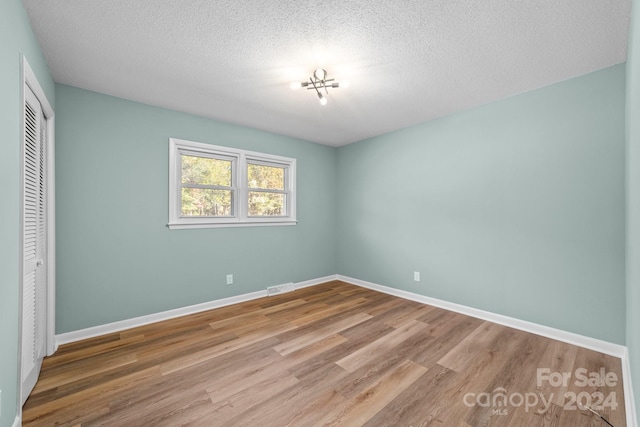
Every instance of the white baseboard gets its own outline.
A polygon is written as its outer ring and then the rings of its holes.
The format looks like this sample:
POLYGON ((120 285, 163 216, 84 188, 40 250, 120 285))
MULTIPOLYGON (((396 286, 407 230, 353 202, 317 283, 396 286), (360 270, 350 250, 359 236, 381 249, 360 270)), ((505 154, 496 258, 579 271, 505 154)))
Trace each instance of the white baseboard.
POLYGON ((586 348, 617 357, 622 358, 627 350, 624 346, 569 332, 510 317, 430 297, 357 279, 345 276, 338 275, 338 280, 406 299, 434 306, 484 320, 521 330, 586 348))
POLYGON ((628 351, 625 347, 625 355, 621 358, 623 375, 623 381, 625 400, 625 405, 627 422, 627 426, 633 426, 638 427, 637 420, 637 415, 634 396, 629 355, 628 351))
POLYGON ((331 275, 320 278, 305 281, 301 282, 295 283, 295 287, 296 289, 300 289, 317 285, 323 283, 329 282, 331 281, 338 280, 338 274, 333 274, 335 275, 331 275))
MULTIPOLYGON (((334 280, 340 280, 348 283, 406 299, 438 307, 470 316, 561 341, 597 351, 623 359, 627 353, 625 346, 620 345, 530 322, 442 300, 341 275, 337 274, 295 283, 295 289, 305 288, 334 280)), ((156 313, 56 335, 56 345, 64 344, 128 329, 135 327, 170 319, 226 306, 267 296, 267 289, 263 290, 156 313)))
MULTIPOLYGON (((240 295, 170 310, 92 327, 56 335, 56 348, 61 345, 86 339, 121 331, 132 328, 162 321, 226 306, 268 296, 266 289, 263 290, 240 295)), ((296 289, 304 288, 327 282, 332 280, 336 280, 337 275, 332 275, 324 277, 300 282, 295 284, 296 289)))
POLYGON ((21 427, 22 425, 21 414, 17 414, 13 424, 12 427, 21 427))

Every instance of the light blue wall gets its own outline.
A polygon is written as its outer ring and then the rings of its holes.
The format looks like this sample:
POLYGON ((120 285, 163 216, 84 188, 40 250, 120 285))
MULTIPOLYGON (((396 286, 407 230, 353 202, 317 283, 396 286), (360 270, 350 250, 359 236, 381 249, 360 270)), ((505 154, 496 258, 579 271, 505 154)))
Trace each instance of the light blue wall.
POLYGON ((16 416, 18 393, 18 337, 19 297, 19 232, 20 192, 20 131, 21 69, 20 54, 25 55, 46 93, 49 103, 54 104, 54 85, 47 67, 31 29, 26 13, 20 0, 1 0, 0 5, 0 260, 0 389, 2 393, 0 427, 11 426, 16 416))
POLYGON ((149 106, 62 85, 57 85, 57 166, 57 332, 61 333, 263 289, 268 286, 323 277, 335 273, 335 182, 336 152, 333 148, 149 106), (183 230, 169 230, 166 226, 168 219, 168 141, 172 137, 297 158, 297 215, 299 223, 294 226, 183 230), (234 274, 235 284, 227 287, 225 274, 234 274))
POLYGON ((624 146, 625 66, 619 65, 491 104, 340 148, 338 156, 338 272, 345 275, 621 344, 625 344, 625 312, 624 229, 625 207, 624 146), (421 272, 422 282, 413 282, 413 271, 421 272))
MULTIPOLYGON (((632 10, 632 16, 627 65, 627 191, 627 295, 626 303, 627 319, 627 331, 626 338, 630 357, 632 377, 635 388, 634 393, 637 411, 640 411, 640 4, 634 0, 632 10)), ((640 425, 640 412, 637 419, 640 425)))

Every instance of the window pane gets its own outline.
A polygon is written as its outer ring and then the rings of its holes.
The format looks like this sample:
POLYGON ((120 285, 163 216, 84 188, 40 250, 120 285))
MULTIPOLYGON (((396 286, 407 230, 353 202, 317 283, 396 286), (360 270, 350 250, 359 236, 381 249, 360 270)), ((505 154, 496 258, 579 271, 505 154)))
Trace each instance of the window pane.
POLYGON ((285 194, 280 193, 258 192, 249 192, 248 202, 249 210, 249 216, 282 216, 286 215, 285 208, 285 194))
POLYGON ((247 174, 248 176, 248 186, 252 188, 271 189, 284 190, 284 184, 285 168, 281 167, 267 166, 264 165, 248 164, 247 174))
POLYGON ((232 161, 211 158, 181 155, 182 167, 182 184, 193 184, 225 186, 229 187, 232 186, 232 161))
POLYGON ((205 189, 195 188, 182 188, 182 204, 181 215, 189 217, 224 217, 233 215, 232 206, 232 191, 228 190, 205 189))

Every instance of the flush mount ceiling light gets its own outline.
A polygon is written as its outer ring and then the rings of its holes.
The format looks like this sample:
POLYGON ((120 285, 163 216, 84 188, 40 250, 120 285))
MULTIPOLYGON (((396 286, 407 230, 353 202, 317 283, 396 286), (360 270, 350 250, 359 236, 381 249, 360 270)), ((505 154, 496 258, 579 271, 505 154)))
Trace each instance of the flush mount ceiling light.
POLYGON ((327 97, 324 95, 328 95, 328 88, 338 88, 340 83, 333 81, 336 79, 328 79, 326 70, 319 68, 314 71, 313 75, 309 77, 309 81, 299 82, 292 82, 290 86, 294 90, 306 87, 309 90, 315 90, 321 105, 327 105, 327 97))

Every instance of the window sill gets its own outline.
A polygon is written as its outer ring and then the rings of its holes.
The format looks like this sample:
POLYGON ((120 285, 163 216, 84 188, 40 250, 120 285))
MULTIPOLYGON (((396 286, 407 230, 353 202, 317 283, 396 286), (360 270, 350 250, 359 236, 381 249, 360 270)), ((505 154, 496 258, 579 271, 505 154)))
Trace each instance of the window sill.
POLYGON ((297 221, 293 220, 288 221, 260 221, 252 222, 248 221, 244 222, 209 223, 167 223, 168 228, 172 230, 177 229, 189 229, 212 228, 225 228, 248 227, 278 226, 292 226, 297 224, 297 221))

